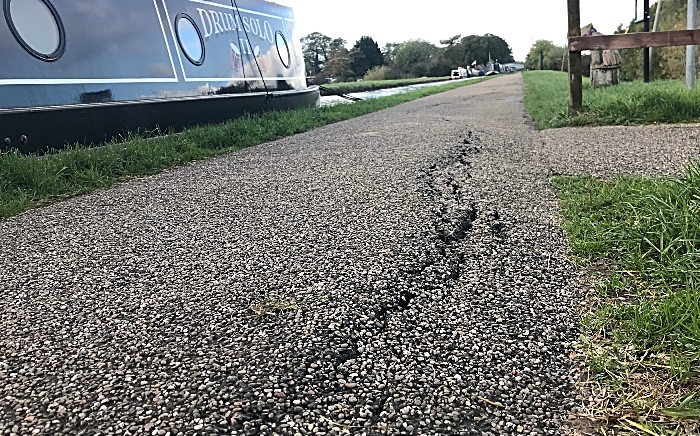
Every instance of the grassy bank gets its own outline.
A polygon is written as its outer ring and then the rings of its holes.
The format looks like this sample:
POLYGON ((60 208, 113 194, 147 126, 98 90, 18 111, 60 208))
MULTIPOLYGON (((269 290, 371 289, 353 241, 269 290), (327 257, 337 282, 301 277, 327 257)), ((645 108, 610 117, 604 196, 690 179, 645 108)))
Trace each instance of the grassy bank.
POLYGON ((560 195, 563 221, 573 255, 590 270, 595 290, 590 311, 584 317, 587 360, 595 380, 602 384, 595 394, 601 398, 600 407, 589 412, 601 420, 612 419, 618 428, 653 435, 678 434, 697 434, 700 415, 700 281, 700 163, 688 168, 684 176, 678 179, 662 178, 649 179, 626 177, 605 181, 584 177, 555 178, 551 181, 560 195))
POLYGON ((582 113, 572 117, 568 115, 568 82, 566 73, 549 71, 530 71, 523 74, 525 85, 524 105, 530 113, 538 129, 569 126, 594 125, 635 125, 661 123, 687 123, 700 121, 700 89, 687 91, 682 81, 657 81, 646 84, 640 81, 623 83, 617 86, 596 89, 592 90, 588 79, 584 79, 583 105, 584 109, 582 113))
MULTIPOLYGON (((598 180, 588 177, 557 177, 551 180, 560 197, 562 222, 575 260, 589 271, 594 292, 587 300, 583 321, 585 357, 593 378, 581 389, 597 401, 586 413, 600 424, 611 425, 616 434, 645 434, 649 435, 700 434, 700 214, 700 162, 690 166, 681 178, 654 178, 622 177, 611 180, 598 180)), ((584 111, 573 118, 568 115, 568 86, 566 73, 537 71, 525 73, 525 105, 539 129, 586 125, 627 125, 692 122, 700 121, 700 90, 688 91, 679 81, 635 82, 595 90, 584 80, 584 111)))
POLYGON ((272 112, 233 120, 222 124, 193 128, 179 134, 165 136, 150 140, 136 137, 123 142, 95 148, 80 146, 40 157, 22 155, 15 152, 0 154, 0 217, 8 217, 32 208, 64 198, 108 187, 130 178, 157 173, 165 169, 185 163, 218 155, 355 117, 437 93, 477 83, 476 81, 452 83, 387 97, 328 107, 282 112, 272 112))
MULTIPOLYGON (((450 77, 440 77, 405 79, 372 81, 352 82, 347 82, 324 84, 323 86, 332 90, 337 93, 345 94, 357 92, 365 92, 411 85, 425 83, 429 83, 450 80, 450 77)), ((324 90, 321 95, 325 95, 324 90)))

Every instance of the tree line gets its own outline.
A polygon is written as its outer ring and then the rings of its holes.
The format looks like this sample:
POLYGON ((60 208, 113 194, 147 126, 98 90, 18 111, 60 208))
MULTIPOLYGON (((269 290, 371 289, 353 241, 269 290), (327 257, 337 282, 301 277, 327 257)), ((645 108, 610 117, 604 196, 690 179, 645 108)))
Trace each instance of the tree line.
POLYGON ((529 70, 543 70, 568 71, 568 58, 567 60, 568 51, 565 46, 559 46, 548 40, 538 40, 532 45, 530 50, 526 57, 525 64, 525 68, 529 70))
MULTIPOLYGON (((650 66, 651 80, 674 79, 682 79, 685 74, 685 46, 653 48, 650 66)), ((546 40, 538 40, 532 46, 526 58, 525 68, 532 70, 546 69, 544 70, 567 71, 567 48, 546 40)), ((686 28, 687 18, 687 0, 662 0, 657 31, 681 30, 686 28)), ((643 80, 643 49, 636 48, 634 49, 623 49, 619 51, 622 58, 620 77, 623 81, 643 80)), ((627 33, 643 32, 643 23, 630 22, 629 26, 619 25, 614 34, 627 33)), ((657 2, 651 6, 650 14, 653 20, 656 15, 657 2)), ((583 56, 584 68, 588 68, 590 57, 583 56)), ((698 60, 700 63, 700 52, 698 52, 698 60)), ((585 75, 589 71, 584 71, 585 75)))
POLYGON ((420 77, 433 77, 450 76, 450 70, 474 64, 484 66, 491 60, 503 63, 514 62, 512 50, 505 40, 493 34, 464 36, 456 35, 440 41, 440 47, 420 38, 399 43, 389 43, 381 48, 371 36, 362 36, 350 49, 346 48, 347 41, 341 38, 332 38, 315 31, 301 39, 307 74, 314 77, 314 81, 319 84, 326 82, 327 78, 332 77, 337 81, 368 80, 381 80, 420 77))

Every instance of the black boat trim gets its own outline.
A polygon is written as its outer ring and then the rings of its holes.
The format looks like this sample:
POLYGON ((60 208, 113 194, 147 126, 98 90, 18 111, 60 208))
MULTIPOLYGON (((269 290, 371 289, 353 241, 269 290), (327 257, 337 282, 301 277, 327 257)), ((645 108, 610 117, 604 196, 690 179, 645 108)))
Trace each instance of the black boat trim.
POLYGON ((15 149, 22 153, 42 153, 52 148, 60 149, 75 143, 99 145, 116 139, 124 139, 131 133, 142 135, 152 132, 175 132, 198 125, 218 123, 248 114, 274 110, 289 110, 320 105, 320 95, 318 86, 305 89, 274 92, 262 92, 175 98, 76 104, 69 105, 0 110, 0 152, 15 149))
POLYGON ((61 58, 65 51, 66 45, 65 28, 58 12, 49 0, 40 0, 50 11, 58 28, 59 34, 59 41, 57 49, 52 53, 47 54, 37 51, 23 39, 15 25, 10 10, 10 4, 12 0, 4 0, 3 5, 5 19, 10 30, 13 36, 22 47, 27 52, 34 57, 45 62, 53 62, 61 58))

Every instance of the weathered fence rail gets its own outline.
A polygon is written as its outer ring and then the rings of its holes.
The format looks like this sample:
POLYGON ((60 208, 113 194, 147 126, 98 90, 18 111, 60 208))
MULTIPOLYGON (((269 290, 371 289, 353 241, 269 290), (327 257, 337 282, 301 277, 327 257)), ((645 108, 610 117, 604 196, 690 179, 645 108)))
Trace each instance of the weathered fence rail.
POLYGON ((569 37, 569 51, 597 50, 607 50, 633 48, 658 47, 694 45, 700 45, 700 30, 681 30, 677 31, 652 32, 642 33, 635 33, 615 35, 589 36, 569 37))

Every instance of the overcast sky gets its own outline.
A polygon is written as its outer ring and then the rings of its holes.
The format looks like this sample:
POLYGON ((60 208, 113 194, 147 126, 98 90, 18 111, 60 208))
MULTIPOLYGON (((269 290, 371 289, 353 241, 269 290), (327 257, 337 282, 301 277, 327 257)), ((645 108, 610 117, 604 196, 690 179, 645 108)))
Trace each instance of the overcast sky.
MULTIPOLYGON (((279 2, 293 7, 296 21, 298 39, 316 31, 333 38, 340 37, 348 41, 349 46, 364 35, 371 36, 381 47, 390 42, 403 42, 407 40, 421 38, 438 45, 439 41, 457 34, 466 35, 491 33, 501 37, 510 45, 516 60, 523 61, 533 42, 539 39, 551 40, 558 45, 565 45, 567 32, 567 15, 566 0, 467 0, 445 1, 352 0, 343 1, 333 0, 324 2, 317 0, 283 0, 279 2)), ((624 23, 626 27, 635 15, 635 0, 581 0, 581 26, 591 23, 603 34, 612 34, 620 23, 624 23)))

